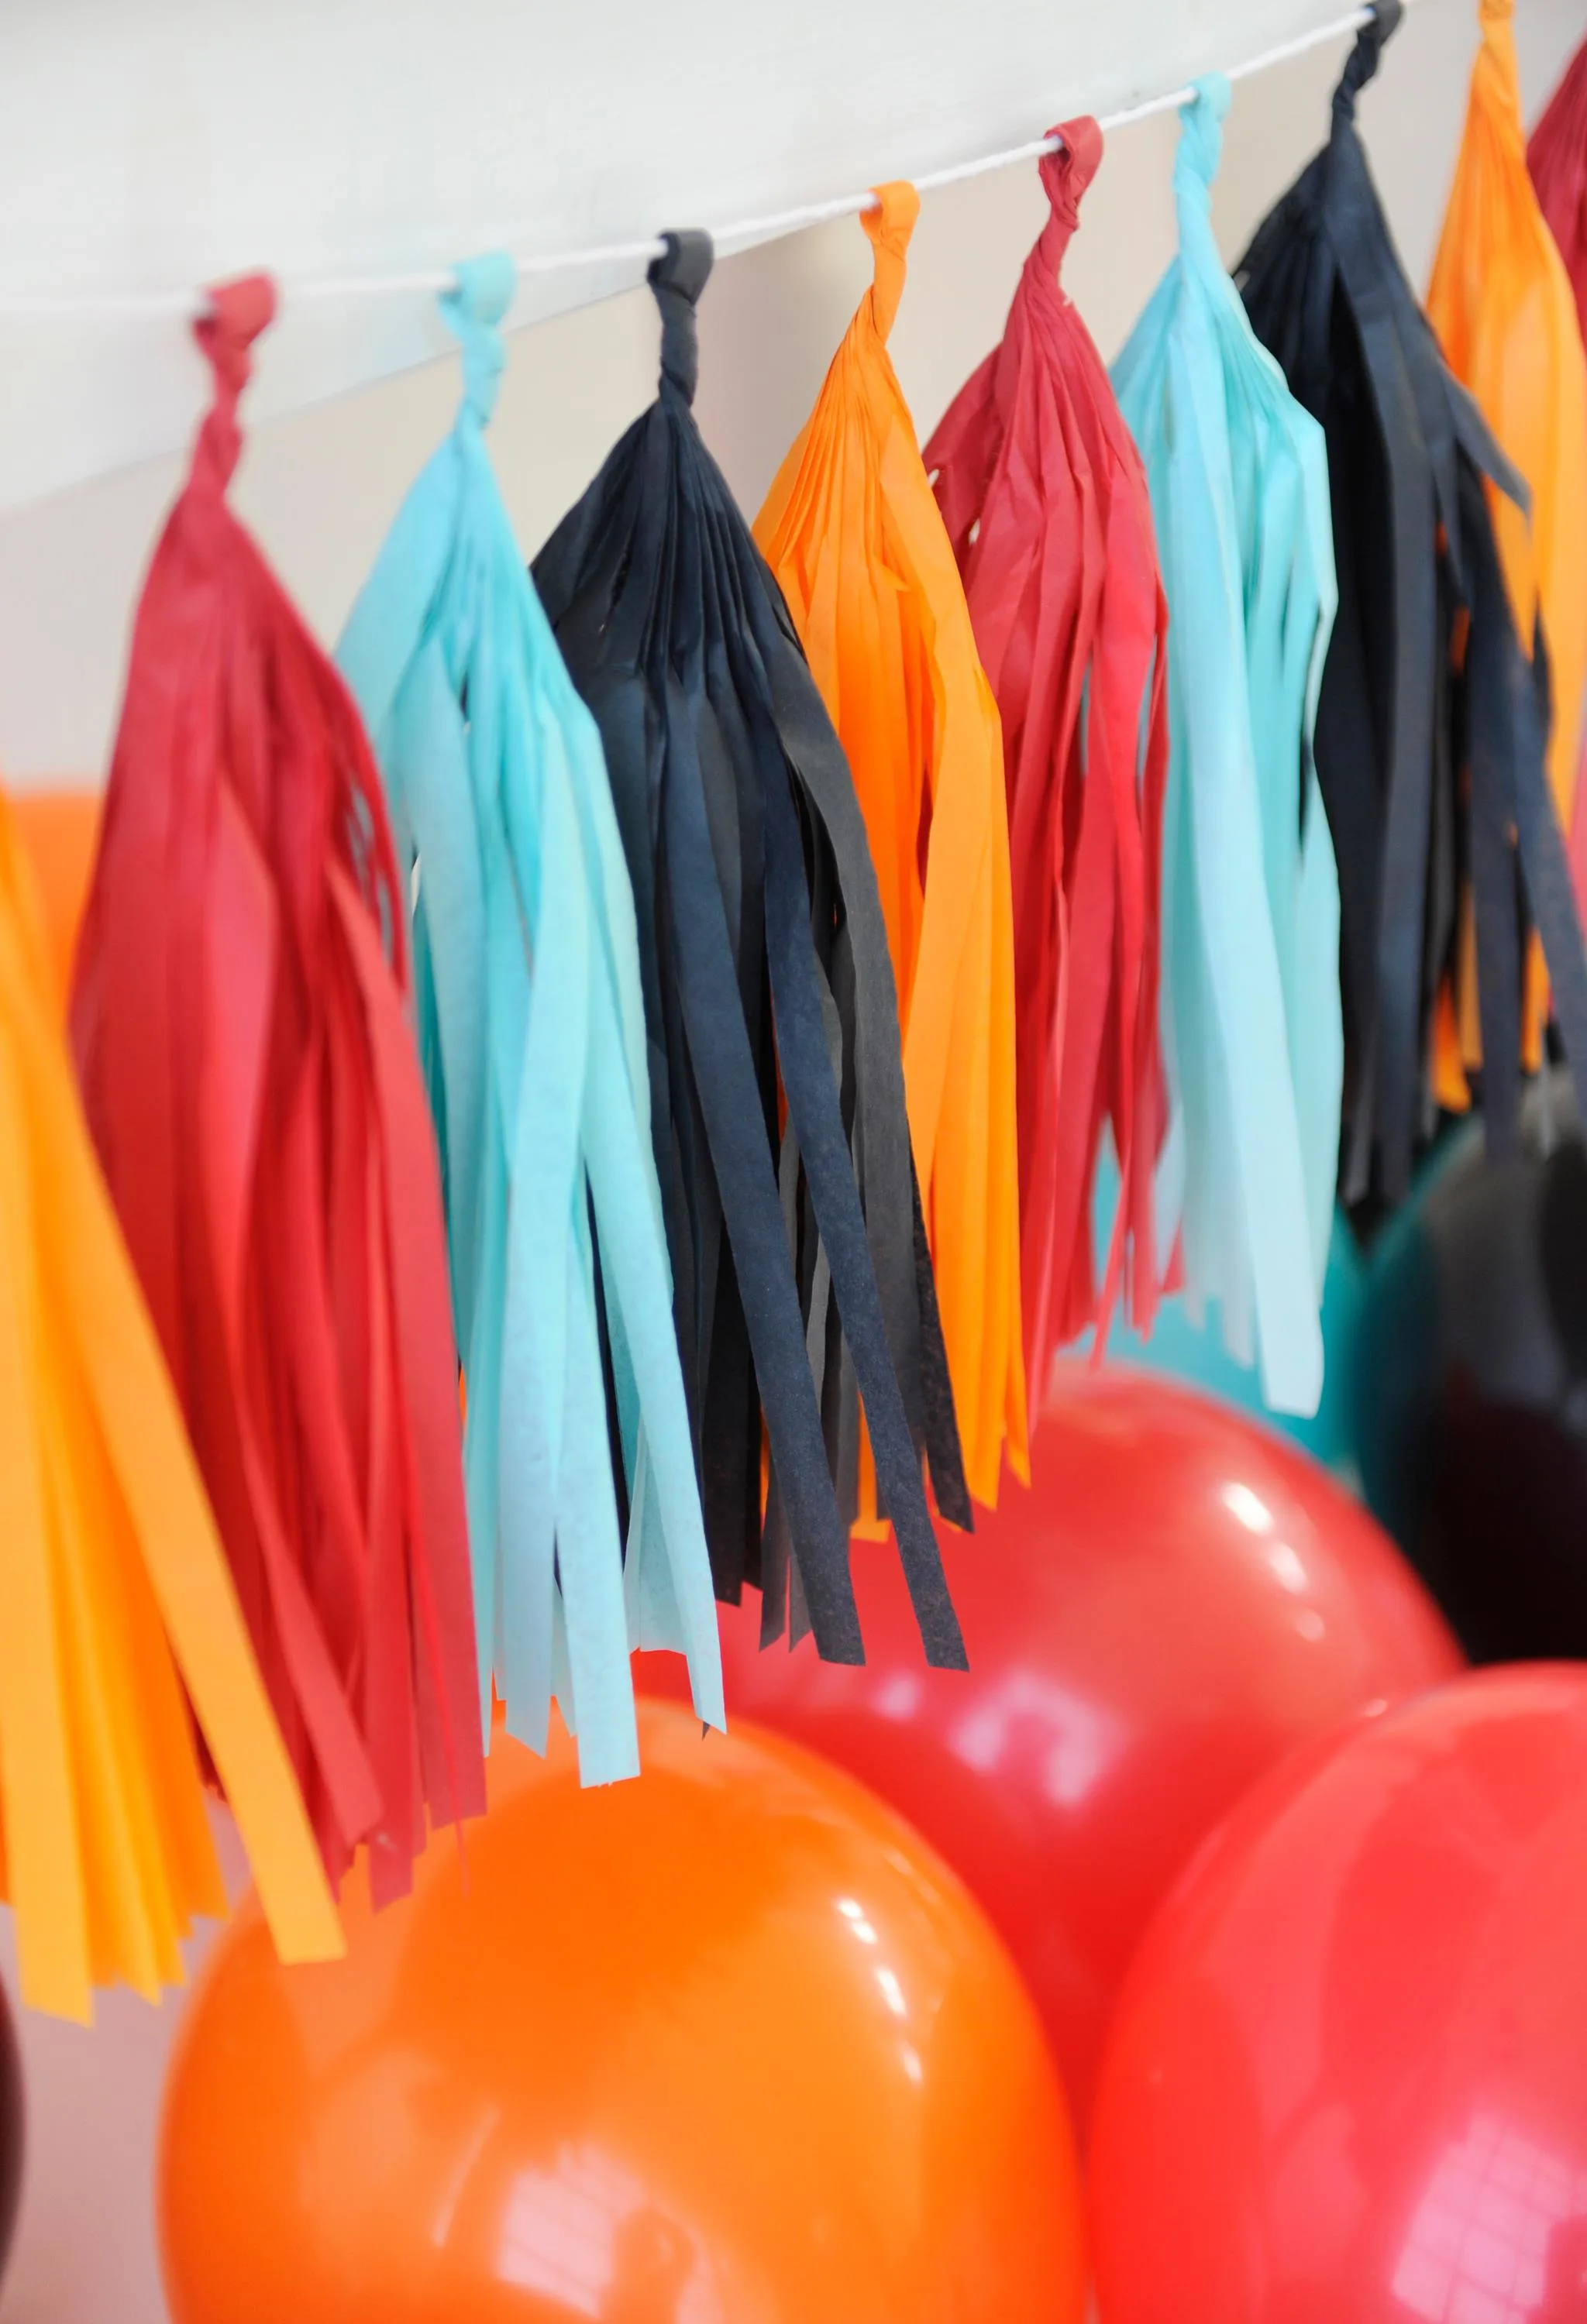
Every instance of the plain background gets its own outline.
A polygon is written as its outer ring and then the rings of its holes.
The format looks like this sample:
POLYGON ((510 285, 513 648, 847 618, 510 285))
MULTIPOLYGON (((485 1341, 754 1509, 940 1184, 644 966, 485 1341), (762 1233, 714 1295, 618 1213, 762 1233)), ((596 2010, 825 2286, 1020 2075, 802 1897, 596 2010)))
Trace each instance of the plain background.
MULTIPOLYGON (((0 2324, 160 2324, 164 2316, 152 2240, 152 2172, 160 2082, 180 1997, 156 2012, 124 1995, 105 1997, 91 2033, 31 2017, 21 2022, 30 2109, 23 2218, 0 2299, 0 2324)), ((161 459, 0 516, 0 763, 14 784, 99 779, 107 758, 137 582, 181 464, 161 459)), ((321 637, 330 644, 408 484, 448 425, 458 391, 455 371, 443 363, 257 429, 235 488, 237 503, 321 637)), ((722 263, 701 308, 700 423, 736 493, 752 513, 815 396, 824 368, 869 277, 869 244, 849 219, 722 263)), ((642 289, 513 335, 492 439, 502 484, 528 554, 582 490, 617 434, 653 394, 658 343, 651 300, 642 289)), ((927 198, 891 348, 922 437, 999 334, 1021 263, 1046 212, 1034 167, 1022 168, 927 198)), ((1393 44, 1361 115, 1387 208, 1412 279, 1426 283, 1458 141, 1476 29, 1470 0, 1423 0, 1393 44)), ((1065 280, 1106 356, 1114 354, 1173 251, 1172 121, 1155 120, 1117 133, 1087 199, 1065 280)), ((1259 218, 1326 134, 1328 100, 1346 45, 1341 42, 1237 88, 1213 215, 1231 263, 1259 218)), ((1520 0, 1518 31, 1529 120, 1536 116, 1587 19, 1582 0, 1520 0)), ((11 1984, 10 1932, 0 1912, 0 1964, 11 1984)))
POLYGON ((1336 0, 5 0, 0 25, 0 507, 186 444, 201 387, 180 330, 147 326, 147 299, 189 305, 191 288, 267 263, 289 286, 253 390, 256 420, 361 386, 446 351, 446 329, 412 280, 488 246, 573 263, 524 268, 515 318, 534 321, 642 281, 646 245, 660 225, 709 226, 734 250, 764 238, 756 223, 874 182, 1025 145, 1055 91, 1073 112, 1108 113, 1177 86, 1212 61, 1255 57, 1345 13, 1336 0), (359 297, 303 295, 305 283, 388 285, 359 297))

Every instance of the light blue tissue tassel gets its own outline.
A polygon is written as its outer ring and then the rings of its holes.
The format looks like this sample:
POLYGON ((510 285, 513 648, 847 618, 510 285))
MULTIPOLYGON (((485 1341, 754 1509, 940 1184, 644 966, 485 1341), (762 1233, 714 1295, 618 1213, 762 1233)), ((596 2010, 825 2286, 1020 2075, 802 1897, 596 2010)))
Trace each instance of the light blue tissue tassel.
POLYGON ((503 359, 499 325, 514 287, 511 261, 488 257, 462 267, 441 309, 462 344, 465 394, 454 429, 411 489, 346 627, 337 655, 374 740, 411 881, 420 1043, 443 1164, 454 1303, 466 1381, 466 1466, 485 1725, 492 1674, 512 1733, 543 1751, 553 1693, 578 1739, 582 1779, 604 1783, 638 1771, 630 1646, 676 1647, 687 1655, 696 1711, 709 1724, 724 1724, 718 1636, 652 1153, 644 1022, 633 901, 596 727, 572 685, 516 544, 484 441, 503 359), (600 1335, 604 1311, 630 1511, 625 1555, 620 1531, 600 1335))
POLYGON ((1275 1410, 1315 1414, 1323 1387, 1321 1304, 1333 1210, 1342 1068, 1337 869, 1311 758, 1315 706, 1336 602, 1325 449, 1322 429, 1290 396, 1278 366, 1257 341, 1213 242, 1209 201, 1231 91, 1222 78, 1205 78, 1184 109, 1175 180, 1181 248, 1114 366, 1114 387, 1147 464, 1169 612, 1170 759, 1163 853, 1163 1029, 1172 1109, 1158 1190, 1163 1250, 1180 1232, 1188 1305, 1217 1301, 1231 1354, 1259 1362, 1266 1402, 1275 1410))

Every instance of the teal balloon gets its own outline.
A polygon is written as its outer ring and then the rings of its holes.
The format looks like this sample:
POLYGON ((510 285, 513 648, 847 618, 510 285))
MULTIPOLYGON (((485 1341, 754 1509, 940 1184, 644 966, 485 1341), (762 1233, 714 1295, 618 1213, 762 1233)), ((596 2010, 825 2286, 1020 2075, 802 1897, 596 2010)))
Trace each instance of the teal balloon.
MULTIPOLYGON (((1209 1302, 1198 1323, 1180 1296, 1161 1302, 1149 1336, 1141 1337, 1118 1315, 1108 1335, 1106 1355, 1184 1380, 1279 1433, 1353 1485, 1359 1479, 1355 1378, 1359 1336, 1365 1289, 1365 1269, 1356 1240, 1342 1212, 1335 1209, 1321 1310, 1324 1377, 1316 1413, 1307 1417, 1270 1411, 1264 1403, 1259 1369, 1246 1369, 1227 1351, 1215 1303, 1209 1302)), ((1095 1224, 1099 1248, 1105 1248, 1115 1199, 1116 1177, 1100 1172, 1095 1224)))

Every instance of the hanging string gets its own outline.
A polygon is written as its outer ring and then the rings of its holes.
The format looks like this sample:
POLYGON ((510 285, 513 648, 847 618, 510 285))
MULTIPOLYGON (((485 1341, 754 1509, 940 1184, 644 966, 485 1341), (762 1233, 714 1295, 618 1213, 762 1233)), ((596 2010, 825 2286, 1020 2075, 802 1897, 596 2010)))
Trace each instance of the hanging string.
MULTIPOLYGON (((208 310, 208 295, 184 290, 145 293, 23 296, 0 300, 0 320, 56 317, 189 316, 208 310)), ((454 287, 455 272, 449 269, 361 275, 274 276, 283 303, 436 295, 454 287)), ((717 255, 876 208, 876 195, 868 189, 708 229, 717 255)), ((562 251, 519 255, 513 261, 519 279, 650 263, 667 254, 663 238, 654 236, 562 251)), ((1363 27, 1371 20, 1371 8, 1361 5, 1225 69, 1221 77, 1232 82, 1250 78, 1363 27)), ((1037 159, 1057 150, 1059 139, 1049 135, 918 175, 911 180, 918 193, 934 191, 1037 159)), ((1104 134, 1176 110, 1193 98, 1194 87, 1183 84, 1100 117, 1104 134)))

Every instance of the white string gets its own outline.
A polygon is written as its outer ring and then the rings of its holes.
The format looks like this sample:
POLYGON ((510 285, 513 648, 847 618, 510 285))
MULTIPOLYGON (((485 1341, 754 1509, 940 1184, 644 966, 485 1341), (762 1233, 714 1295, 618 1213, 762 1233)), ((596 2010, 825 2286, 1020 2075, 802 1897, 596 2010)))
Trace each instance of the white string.
MULTIPOLYGON (((46 295, 0 300, 0 318, 62 316, 198 316, 208 308, 206 296, 187 290, 120 295, 46 295)), ((450 269, 402 273, 282 278, 278 286, 284 303, 442 293, 455 285, 456 272, 450 269)), ((870 189, 710 229, 717 251, 772 239, 875 208, 877 195, 870 189)), ((650 263, 665 254, 665 244, 658 237, 530 255, 513 261, 520 278, 650 263)), ((1370 5, 1361 5, 1226 70, 1223 77, 1232 82, 1253 77, 1370 23, 1374 13, 1370 5)), ((1053 134, 918 176, 912 181, 919 192, 937 190, 1057 151, 1062 140, 1053 134)), ((1108 133, 1182 106, 1195 97, 1195 87, 1186 84, 1100 117, 1099 127, 1108 133)))
MULTIPOLYGON (((731 243, 766 239, 878 207, 874 191, 867 191, 724 227, 712 235, 718 249, 731 243)), ((1365 5, 1263 52, 1226 71, 1223 77, 1233 83, 1255 76, 1371 23, 1374 11, 1365 5)), ((1059 148, 1063 141, 1055 134, 916 177, 911 182, 923 194, 1045 156, 1059 148)), ((1178 107, 1195 98, 1195 88, 1187 84, 1099 117, 1099 127, 1106 134, 1178 107)), ((576 261, 555 255, 540 262, 523 261, 519 272, 545 271, 576 261)), ((644 255, 660 254, 662 244, 644 245, 644 255)))

